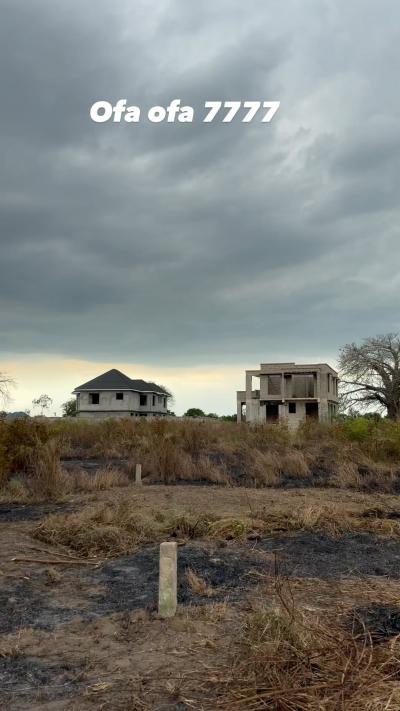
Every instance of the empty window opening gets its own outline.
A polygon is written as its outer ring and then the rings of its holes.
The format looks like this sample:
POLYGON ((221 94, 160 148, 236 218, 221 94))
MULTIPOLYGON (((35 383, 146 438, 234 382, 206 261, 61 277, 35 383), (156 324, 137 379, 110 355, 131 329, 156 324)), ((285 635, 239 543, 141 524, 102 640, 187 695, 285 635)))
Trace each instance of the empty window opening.
POLYGON ((269 375, 267 376, 268 388, 268 394, 273 395, 280 395, 281 393, 281 375, 277 374, 278 375, 269 375))
POLYGON ((116 399, 118 400, 122 400, 124 399, 124 395, 123 392, 117 392, 116 395, 116 399))
POLYGON ((89 404, 95 405, 99 404, 100 394, 98 393, 89 393, 89 404))
POLYGON ((165 396, 164 398, 163 405, 165 409, 167 406, 167 399, 165 396))
POLYGON ((292 383, 292 389, 293 397, 302 398, 314 397, 314 376, 311 374, 298 375, 294 373, 292 383))
POLYGON ((147 395, 141 394, 140 395, 140 406, 146 406, 147 404, 147 395))
POLYGON ((290 414, 295 414, 296 412, 296 403, 292 402, 290 402, 288 406, 288 410, 290 414))
POLYGON ((152 397, 152 403, 154 407, 156 404, 156 397, 154 394, 152 397))

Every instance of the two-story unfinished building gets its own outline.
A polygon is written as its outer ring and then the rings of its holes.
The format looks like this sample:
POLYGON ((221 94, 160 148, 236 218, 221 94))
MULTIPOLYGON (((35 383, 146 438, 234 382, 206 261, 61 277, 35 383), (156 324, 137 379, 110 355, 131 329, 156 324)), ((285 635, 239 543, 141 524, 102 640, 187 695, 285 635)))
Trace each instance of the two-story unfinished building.
POLYGON ((158 417, 167 415, 168 399, 170 395, 162 386, 139 379, 131 379, 117 369, 113 369, 75 388, 73 392, 76 397, 77 408, 76 415, 82 418, 139 417, 158 417))
POLYGON ((291 363, 269 363, 261 364, 259 370, 246 370, 246 391, 237 391, 237 421, 243 421, 261 423, 286 420, 290 429, 294 429, 307 417, 313 417, 322 420, 331 420, 336 413, 338 402, 338 373, 327 364, 311 364, 299 365, 291 363), (253 379, 257 379, 256 388, 253 390, 253 379))

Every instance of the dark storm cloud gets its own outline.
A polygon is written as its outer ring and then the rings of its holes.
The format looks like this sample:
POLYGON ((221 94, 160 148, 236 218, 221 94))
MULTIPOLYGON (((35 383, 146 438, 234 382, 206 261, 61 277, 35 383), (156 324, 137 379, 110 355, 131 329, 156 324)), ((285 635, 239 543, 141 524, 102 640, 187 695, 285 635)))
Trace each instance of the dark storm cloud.
POLYGON ((192 3, 181 0, 119 3, 36 0, 33 4, 3 0, 0 30, 0 210, 1 232, 0 294, 1 300, 0 333, 3 352, 54 352, 70 356, 191 364, 201 361, 267 360, 269 351, 324 356, 346 340, 399 327, 398 304, 399 106, 397 86, 400 7, 388 0, 383 13, 372 0, 354 0, 350 8, 316 0, 192 3), (140 124, 93 124, 88 107, 96 100, 122 98, 145 109, 178 98, 195 108, 197 117, 205 99, 279 99, 282 106, 272 123, 151 124, 142 117, 140 124))

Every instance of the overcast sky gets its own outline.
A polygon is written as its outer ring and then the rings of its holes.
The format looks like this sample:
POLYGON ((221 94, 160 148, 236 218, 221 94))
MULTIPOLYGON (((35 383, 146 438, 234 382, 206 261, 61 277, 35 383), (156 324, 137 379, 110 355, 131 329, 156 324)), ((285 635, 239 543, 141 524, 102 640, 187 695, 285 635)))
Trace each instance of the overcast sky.
POLYGON ((150 377, 175 390, 177 413, 192 405, 223 413, 235 411, 235 389, 244 387, 244 369, 271 360, 335 361, 339 347, 349 341, 399 328, 400 8, 399 0, 195 0, 0 0, 0 300, 0 371, 5 369, 19 381, 11 410, 30 406, 31 398, 45 391, 55 398, 55 410, 75 386, 109 367, 120 367, 132 377, 150 377), (123 99, 146 110, 176 98, 196 108, 194 123, 149 123, 143 116, 140 123, 92 123, 88 112, 94 101, 123 99), (281 100, 281 107, 271 123, 201 123, 205 100, 281 100))

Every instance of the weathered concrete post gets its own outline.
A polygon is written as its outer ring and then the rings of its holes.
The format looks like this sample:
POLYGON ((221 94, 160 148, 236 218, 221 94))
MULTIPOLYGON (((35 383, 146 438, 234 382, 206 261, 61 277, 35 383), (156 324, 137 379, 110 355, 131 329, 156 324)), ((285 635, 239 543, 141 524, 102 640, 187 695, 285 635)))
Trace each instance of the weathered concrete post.
POLYGON ((177 608, 177 542, 163 542, 160 546, 159 573, 159 615, 165 618, 174 616, 177 608))
POLYGON ((141 483, 142 485, 142 465, 140 464, 136 464, 135 471, 135 483, 140 485, 141 483))

